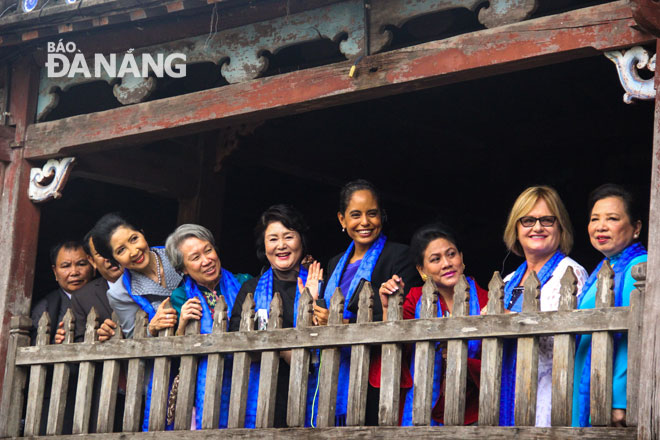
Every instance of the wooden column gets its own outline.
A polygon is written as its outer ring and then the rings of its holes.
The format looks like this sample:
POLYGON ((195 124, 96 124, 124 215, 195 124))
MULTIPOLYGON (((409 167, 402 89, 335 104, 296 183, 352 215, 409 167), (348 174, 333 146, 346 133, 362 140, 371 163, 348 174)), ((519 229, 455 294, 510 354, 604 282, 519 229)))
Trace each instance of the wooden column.
MULTIPOLYGON (((655 78, 656 90, 653 149, 652 156, 652 176, 650 194, 650 207, 649 220, 647 281, 643 309, 641 360, 638 415, 639 438, 647 440, 658 438, 660 434, 660 340, 657 336, 660 332, 660 75, 656 73, 655 78)), ((660 39, 656 45, 656 54, 660 49, 660 39)))
MULTIPOLYGON (((39 69, 30 55, 25 55, 12 65, 9 108, 11 119, 16 126, 15 136, 11 153, 11 161, 0 175, 3 179, 0 197, 0 248, 4 251, 0 252, 0 365, 5 365, 9 332, 9 324, 12 316, 29 315, 34 275, 40 214, 39 209, 28 198, 28 187, 31 164, 24 160, 24 140, 27 126, 33 122, 35 112, 39 75, 39 69)), ((0 389, 3 389, 3 378, 0 376, 0 389)))

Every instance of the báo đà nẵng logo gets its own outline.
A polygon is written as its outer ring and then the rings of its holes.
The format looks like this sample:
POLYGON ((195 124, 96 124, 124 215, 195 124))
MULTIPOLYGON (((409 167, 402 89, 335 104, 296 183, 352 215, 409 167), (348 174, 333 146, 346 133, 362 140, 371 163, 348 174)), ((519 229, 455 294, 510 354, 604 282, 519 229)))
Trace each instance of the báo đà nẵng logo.
POLYGON ((47 42, 47 60, 45 64, 48 78, 68 77, 72 78, 79 75, 89 78, 101 78, 105 76, 113 78, 121 78, 128 76, 139 78, 148 78, 151 71, 157 77, 161 78, 166 75, 173 78, 182 78, 186 76, 186 55, 181 53, 173 53, 166 56, 162 53, 155 54, 143 53, 135 55, 132 48, 120 55, 114 53, 106 55, 97 53, 91 58, 87 58, 77 48, 74 42, 64 42, 60 40, 56 42, 47 42))

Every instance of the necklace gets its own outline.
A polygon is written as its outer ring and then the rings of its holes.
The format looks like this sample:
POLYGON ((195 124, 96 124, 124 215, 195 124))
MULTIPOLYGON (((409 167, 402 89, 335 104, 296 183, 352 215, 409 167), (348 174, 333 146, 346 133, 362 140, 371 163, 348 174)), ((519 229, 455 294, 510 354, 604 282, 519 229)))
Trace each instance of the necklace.
POLYGON ((154 251, 149 251, 154 255, 156 262, 156 267, 158 282, 159 285, 162 285, 161 269, 161 265, 160 260, 158 256, 154 251))

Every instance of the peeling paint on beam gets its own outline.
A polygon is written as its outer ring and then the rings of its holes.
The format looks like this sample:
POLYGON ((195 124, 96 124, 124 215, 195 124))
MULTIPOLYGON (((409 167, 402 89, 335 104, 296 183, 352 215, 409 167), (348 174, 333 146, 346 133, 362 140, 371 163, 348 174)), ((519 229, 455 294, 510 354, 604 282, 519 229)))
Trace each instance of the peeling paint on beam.
POLYGON ((244 120, 266 119, 431 87, 592 55, 598 52, 647 43, 654 40, 652 36, 636 29, 628 2, 624 0, 570 12, 476 32, 367 57, 360 61, 356 78, 349 78, 350 62, 329 65, 136 105, 29 126, 26 142, 26 158, 46 158, 92 147, 100 149, 132 144, 201 131, 244 120))

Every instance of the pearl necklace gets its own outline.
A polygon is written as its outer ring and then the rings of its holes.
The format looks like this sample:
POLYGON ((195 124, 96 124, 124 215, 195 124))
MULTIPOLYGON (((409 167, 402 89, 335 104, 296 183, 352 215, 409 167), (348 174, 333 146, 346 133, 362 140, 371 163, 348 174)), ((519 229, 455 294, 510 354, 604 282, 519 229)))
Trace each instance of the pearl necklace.
POLYGON ((162 286, 161 267, 161 265, 160 260, 158 256, 154 251, 149 251, 154 255, 156 262, 156 268, 157 274, 158 284, 162 286))

